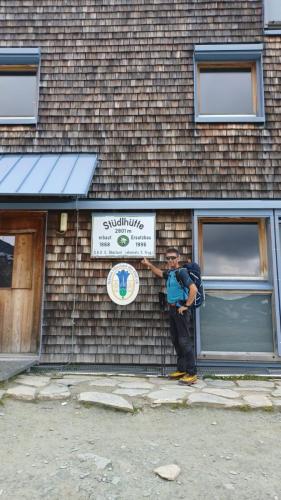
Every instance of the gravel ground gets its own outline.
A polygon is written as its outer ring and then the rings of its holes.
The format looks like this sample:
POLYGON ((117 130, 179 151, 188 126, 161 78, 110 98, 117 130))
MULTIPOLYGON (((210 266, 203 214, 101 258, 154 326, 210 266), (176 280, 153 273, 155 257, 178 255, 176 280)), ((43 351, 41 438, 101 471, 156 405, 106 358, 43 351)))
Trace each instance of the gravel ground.
POLYGON ((0 429, 1 433, 0 462, 0 499, 26 499, 30 500, 44 498, 52 500, 75 499, 113 500, 164 499, 213 500, 243 499, 252 500, 281 499, 280 466, 281 414, 277 412, 240 412, 233 410, 198 408, 189 409, 149 408, 133 415, 94 407, 83 407, 74 402, 47 402, 29 403, 7 400, 0 408, 0 429), (156 467, 172 463, 178 464, 182 471, 175 481, 165 481, 152 472, 156 467), (95 461, 95 455, 108 459, 110 463, 106 466, 95 461))

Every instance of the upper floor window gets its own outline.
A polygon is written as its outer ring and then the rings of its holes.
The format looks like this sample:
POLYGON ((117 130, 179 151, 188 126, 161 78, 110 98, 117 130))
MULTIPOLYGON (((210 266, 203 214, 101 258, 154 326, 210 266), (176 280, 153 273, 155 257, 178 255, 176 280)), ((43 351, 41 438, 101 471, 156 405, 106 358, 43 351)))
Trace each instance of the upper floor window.
POLYGON ((265 32, 269 34, 281 34, 281 0, 264 0, 264 22, 265 32))
POLYGON ((261 58, 262 54, 262 44, 246 45, 196 45, 194 55, 194 65, 195 121, 200 122, 264 122, 264 102, 261 58))
POLYGON ((38 108, 39 80, 39 73, 40 53, 39 49, 6 48, 0 50, 0 124, 37 124, 38 108))

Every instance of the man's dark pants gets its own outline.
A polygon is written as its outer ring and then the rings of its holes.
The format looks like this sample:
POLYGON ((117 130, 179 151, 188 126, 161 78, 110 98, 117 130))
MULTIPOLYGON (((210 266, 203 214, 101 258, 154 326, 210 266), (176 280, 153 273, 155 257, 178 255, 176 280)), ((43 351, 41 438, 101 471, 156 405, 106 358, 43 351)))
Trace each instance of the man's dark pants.
POLYGON ((171 306, 169 308, 170 332, 171 336, 174 347, 176 351, 177 357, 177 368, 179 371, 186 372, 191 375, 196 374, 196 368, 194 352, 192 343, 191 332, 191 323, 192 317, 190 309, 181 314, 178 313, 177 307, 171 306))

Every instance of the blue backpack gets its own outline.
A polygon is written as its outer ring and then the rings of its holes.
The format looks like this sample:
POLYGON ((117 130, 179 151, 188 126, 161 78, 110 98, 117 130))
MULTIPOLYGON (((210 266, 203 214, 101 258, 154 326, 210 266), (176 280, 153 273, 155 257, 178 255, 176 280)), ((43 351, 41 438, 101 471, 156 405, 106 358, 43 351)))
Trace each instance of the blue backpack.
MULTIPOLYGON (((197 292, 194 303, 193 302, 193 307, 196 308, 200 307, 203 303, 205 299, 205 296, 204 289, 201 277, 201 272, 200 268, 198 264, 194 262, 190 262, 192 263, 186 263, 181 267, 187 269, 189 275, 192 281, 193 281, 197 288, 197 292)), ((184 285, 181 280, 179 270, 177 270, 176 275, 176 277, 180 285, 184 288, 184 285)))

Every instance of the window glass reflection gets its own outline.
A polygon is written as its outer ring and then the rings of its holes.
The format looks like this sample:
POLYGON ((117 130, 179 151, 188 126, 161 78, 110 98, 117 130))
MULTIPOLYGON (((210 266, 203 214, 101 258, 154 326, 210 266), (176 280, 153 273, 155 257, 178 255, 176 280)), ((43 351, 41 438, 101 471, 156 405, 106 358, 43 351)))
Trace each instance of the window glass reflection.
POLYGON ((217 115, 248 115, 254 114, 252 88, 252 73, 251 68, 238 68, 234 69, 228 68, 224 69, 206 68, 200 68, 200 94, 199 98, 200 106, 200 114, 217 115))
POLYGON ((280 26, 281 22, 281 4, 280 0, 264 0, 264 15, 265 25, 272 24, 274 28, 274 25, 280 26))
POLYGON ((259 245, 259 227, 257 223, 245 223, 241 224, 231 223, 203 223, 203 261, 202 266, 204 276, 254 277, 261 276, 261 269, 259 245))
POLYGON ((2 74, 0 76, 0 117, 34 117, 36 113, 37 78, 35 74, 24 75, 12 74, 2 74))
POLYGON ((273 336, 271 295, 267 294, 253 293, 241 293, 214 292, 206 294, 206 301, 200 312, 201 336, 201 346, 203 351, 244 352, 273 352, 273 336))
POLYGON ((0 235, 0 288, 10 288, 12 285, 12 276, 13 264, 15 241, 15 236, 4 236, 0 235))

